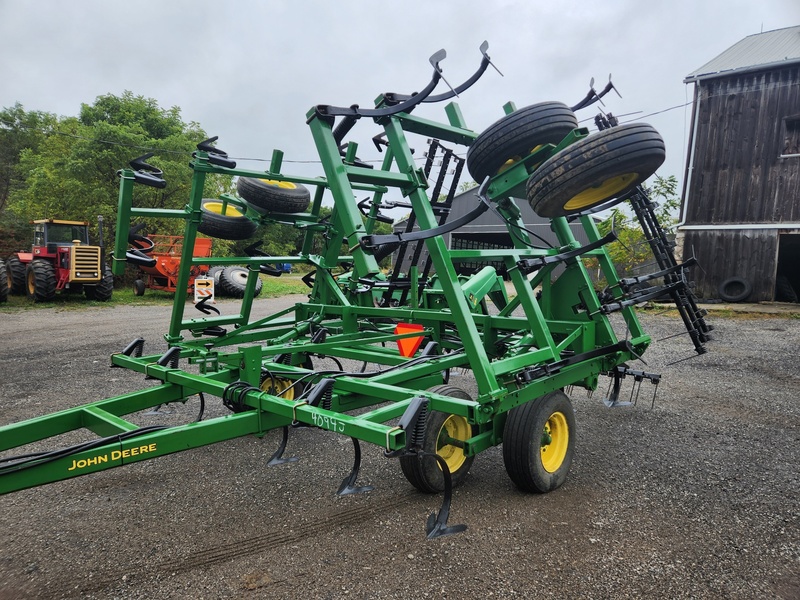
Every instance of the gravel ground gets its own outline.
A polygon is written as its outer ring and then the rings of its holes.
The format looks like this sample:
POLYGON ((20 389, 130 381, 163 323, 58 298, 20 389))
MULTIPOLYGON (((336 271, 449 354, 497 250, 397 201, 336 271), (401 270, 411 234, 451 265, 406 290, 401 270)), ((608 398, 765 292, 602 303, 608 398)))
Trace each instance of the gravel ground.
MULTIPOLYGON (((800 480, 799 319, 782 318, 712 318, 716 330, 709 354, 671 365, 692 352, 685 336, 663 339, 682 330, 676 317, 644 315, 643 322, 656 341, 646 355, 646 370, 664 374, 651 410, 652 385, 644 383, 637 407, 607 409, 600 400, 602 388, 591 399, 580 389, 572 394, 579 432, 576 456, 566 484, 548 495, 526 495, 516 490, 505 473, 500 447, 479 455, 465 484, 455 491, 450 524, 467 523, 464 534, 426 541, 424 522, 441 498, 417 493, 403 478, 397 461, 385 459, 379 448, 365 446, 360 483, 376 486, 370 493, 339 498, 334 493, 352 463, 351 441, 317 429, 293 429, 288 451, 302 460, 275 468, 264 464, 278 444, 278 431, 259 439, 248 437, 0 497, 0 598, 273 598, 408 597, 681 598, 800 598, 800 535, 798 524, 800 480)), ((0 425, 137 389, 146 384, 140 375, 121 369, 108 370, 108 355, 139 335, 148 339, 147 353, 163 348, 169 309, 158 307, 118 307, 71 310, 50 309, 0 313, 0 425)), ((191 401, 164 414, 142 415, 142 423, 186 422, 194 417, 198 406, 191 401)), ((257 301, 263 315, 297 298, 257 301)), ((451 382, 469 389, 474 384, 466 374, 456 374, 451 382)), ((224 414, 225 409, 215 405, 206 414, 224 414)))

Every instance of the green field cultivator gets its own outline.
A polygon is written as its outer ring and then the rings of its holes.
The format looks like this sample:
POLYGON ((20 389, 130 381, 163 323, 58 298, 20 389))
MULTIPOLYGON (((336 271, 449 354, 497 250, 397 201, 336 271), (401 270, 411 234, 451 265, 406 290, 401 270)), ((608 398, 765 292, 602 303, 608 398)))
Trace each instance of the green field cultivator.
POLYGON ((442 508, 427 521, 428 538, 463 530, 447 524, 452 487, 463 480, 477 454, 501 443, 507 474, 520 490, 545 493, 562 485, 570 467, 576 436, 574 412, 565 389, 596 389, 600 375, 609 375, 614 388, 605 402, 617 405, 621 379, 658 382, 659 375, 629 368, 651 343, 632 306, 656 296, 669 295, 681 314, 697 352, 704 352, 709 330, 686 283, 683 264, 677 264, 641 183, 664 162, 664 144, 656 130, 642 123, 613 126, 613 117, 603 116, 595 133, 579 127, 574 111, 594 103, 611 88, 589 94, 577 107, 548 101, 518 109, 509 103, 505 116, 479 135, 467 128, 456 103, 446 103, 444 124, 413 115, 420 103, 444 102, 468 90, 491 64, 483 44, 481 66, 469 80, 436 95, 444 50, 431 57, 432 79, 416 95, 382 94, 373 108, 314 106, 306 116, 325 173, 316 179, 283 173, 283 152, 274 151, 267 171, 243 170, 210 140, 200 143, 192 161, 193 185, 186 208, 171 210, 132 206, 134 185, 164 187, 160 171, 141 157, 122 170, 113 269, 120 276, 127 262, 151 265, 146 239, 128 234, 135 219, 182 219, 184 242, 165 354, 147 355, 143 339, 135 339, 111 357, 112 366, 133 370, 161 383, 142 390, 0 428, 0 492, 6 493, 238 437, 283 429, 282 444, 266 463, 280 463, 291 427, 310 426, 351 437, 356 460, 338 493, 364 491, 357 484, 362 441, 377 445, 387 458, 397 458, 408 481, 422 492, 444 492, 442 508), (651 275, 620 280, 605 249, 616 234, 600 235, 591 213, 629 199, 646 232, 660 269, 651 275), (244 240, 271 223, 291 224, 305 232, 298 256, 267 256, 254 244, 237 257, 194 257, 192 251, 198 232, 213 237, 244 240), (308 300, 265 318, 250 318, 259 274, 276 275, 275 263, 310 266, 308 300), (213 266, 246 265, 241 302, 221 304, 227 315, 208 302, 187 303, 191 267, 200 264, 213 266), (175 427, 141 427, 134 422, 137 412, 196 396, 218 398, 230 414, 175 427), (510 248, 448 250, 444 236, 491 210, 508 226, 510 248), (374 139, 383 156, 381 165, 360 161, 357 144, 344 140, 353 127, 366 121, 379 129, 374 139), (516 198, 526 199, 537 214, 549 219, 558 244, 546 246, 521 221, 516 198), (20 447, 81 428, 94 436, 75 446, 21 455, 20 447), (465 200, 473 205, 462 218, 448 219, 463 163, 479 187, 465 200), (237 176, 238 194, 204 198, 206 176, 216 173, 237 176), (388 206, 410 210, 405 229, 384 236, 373 232, 388 206), (471 372, 477 391, 474 397, 448 381, 452 370, 471 372), (378 263, 390 255, 410 257, 408 272, 383 273, 378 263), (606 286, 598 293, 584 262, 593 259, 606 286), (429 144, 424 165, 417 166, 411 144, 429 144), (457 275, 459 263, 478 264, 471 275, 457 275), (576 242, 574 227, 582 227, 588 242, 576 242), (325 200, 334 207, 329 217, 319 217, 325 200), (338 368, 319 369, 323 357, 338 368), (502 265, 510 286, 492 265, 502 265))

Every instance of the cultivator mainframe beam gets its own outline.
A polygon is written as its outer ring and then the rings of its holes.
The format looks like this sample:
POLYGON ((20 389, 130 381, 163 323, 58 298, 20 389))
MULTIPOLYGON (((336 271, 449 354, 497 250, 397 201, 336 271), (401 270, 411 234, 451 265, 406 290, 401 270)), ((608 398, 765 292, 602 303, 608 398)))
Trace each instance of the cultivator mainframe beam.
POLYGON ((383 94, 371 109, 316 106, 306 116, 325 173, 316 179, 282 173, 283 152, 275 151, 268 171, 243 170, 210 140, 200 144, 192 162, 193 184, 187 206, 172 211, 133 206, 134 185, 165 186, 160 171, 140 158, 121 173, 114 271, 119 276, 127 263, 148 264, 153 259, 125 237, 133 219, 184 219, 183 244, 172 315, 165 338, 170 348, 162 355, 144 354, 144 340, 137 338, 110 359, 113 366, 136 371, 160 383, 143 390, 0 428, 0 451, 7 451, 69 431, 88 430, 95 437, 65 449, 0 458, 0 494, 241 436, 283 429, 282 444, 268 462, 280 465, 290 426, 310 426, 352 437, 355 451, 353 470, 344 478, 339 494, 366 490, 357 486, 361 440, 380 447, 387 457, 399 457, 405 478, 422 492, 444 492, 443 508, 427 522, 429 538, 462 530, 447 525, 452 487, 463 480, 477 454, 501 443, 508 475, 521 490, 544 492, 560 487, 571 465, 576 419, 564 389, 574 386, 595 390, 599 377, 642 355, 650 343, 604 248, 615 236, 601 237, 589 213, 597 206, 624 197, 663 162, 663 143, 650 126, 621 127, 611 136, 580 129, 572 110, 558 102, 543 103, 517 110, 509 103, 505 116, 479 136, 466 127, 457 104, 446 106, 447 123, 438 123, 410 114, 420 102, 445 101, 469 88, 491 64, 483 44, 481 66, 471 78, 451 91, 431 95, 442 78, 443 51, 433 56, 431 81, 416 95, 383 94), (191 252, 199 233, 230 239, 251 238, 257 226, 288 222, 305 232, 299 256, 266 256, 255 245, 237 257, 194 257, 191 252), (191 268, 200 265, 245 265, 249 271, 239 306, 225 304, 223 315, 198 302, 199 313, 185 314, 191 268), (250 318, 259 273, 273 274, 275 262, 309 265, 309 300, 264 318, 250 318), (467 168, 480 186, 467 217, 447 221, 458 179, 440 171, 429 196, 432 160, 418 169, 410 143, 421 136, 432 139, 429 151, 457 157, 457 147, 468 147, 467 168), (507 224, 513 247, 500 250, 449 250, 442 235, 491 210, 507 224), (175 427, 139 427, 136 414, 165 403, 182 402, 199 394, 202 404, 216 397, 231 414, 175 427), (343 139, 360 120, 370 120, 381 130, 374 140, 385 156, 377 169, 358 159, 358 146, 343 139), (540 215, 550 217, 557 246, 538 246, 521 219, 515 198, 526 198, 540 215), (383 207, 410 207, 412 222, 403 233, 379 235, 374 232, 383 207), (204 199, 205 177, 215 173, 237 176, 239 195, 204 199), (408 273, 383 274, 378 263, 392 252, 412 257, 408 273), (472 395, 448 382, 452 369, 471 371, 477 393, 472 395), (599 296, 583 262, 595 258, 609 287, 599 296), (590 243, 580 245, 566 217, 577 219, 590 243), (457 275, 457 263, 487 263, 470 276, 457 275), (609 320, 610 311, 622 315, 625 333, 620 338, 609 320), (511 295, 492 263, 502 264, 514 289, 511 295), (320 217, 324 199, 333 201, 331 217, 320 217), (337 368, 321 369, 322 357, 337 368))

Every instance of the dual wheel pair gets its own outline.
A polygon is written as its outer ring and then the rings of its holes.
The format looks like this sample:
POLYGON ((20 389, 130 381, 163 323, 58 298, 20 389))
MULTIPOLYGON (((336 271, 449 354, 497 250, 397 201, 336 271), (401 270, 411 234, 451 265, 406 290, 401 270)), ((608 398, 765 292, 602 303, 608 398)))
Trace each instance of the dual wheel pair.
MULTIPOLYGON (((8 293, 16 295, 26 294, 30 300, 37 302, 47 302, 54 299, 57 289, 57 275, 55 266, 49 260, 36 259, 26 264, 22 263, 17 257, 13 256, 4 264, 0 260, 0 301, 6 301, 8 293)), ((105 302, 110 299, 113 293, 114 281, 113 275, 109 266, 103 266, 103 275, 97 284, 76 284, 71 287, 70 291, 83 291, 87 299, 105 302)))
MULTIPOLYGON (((644 123, 631 123, 604 130, 579 139, 538 164, 527 165, 528 170, 534 170, 527 181, 526 197, 533 210, 540 216, 548 218, 572 215, 597 207, 607 208, 624 199, 628 193, 652 175, 665 160, 665 146, 662 138, 652 126, 644 123)), ((565 137, 578 128, 577 118, 570 108, 559 102, 544 102, 520 109, 498 120, 478 136, 468 150, 467 167, 476 183, 503 172, 547 144, 558 145, 565 137)))
MULTIPOLYGON (((564 483, 574 454, 575 418, 570 400, 562 391, 557 390, 513 409, 507 413, 503 434, 503 457, 506 470, 513 483, 522 491, 542 493, 550 492, 564 483)), ((437 460, 431 455, 436 454, 445 461, 451 474, 453 487, 463 482, 475 458, 464 453, 464 441, 473 436, 473 428, 464 417, 434 411, 428 415, 421 455, 408 455, 400 458, 401 468, 408 481, 419 490, 428 493, 437 493, 444 490, 444 476, 437 460)), ((448 385, 433 387, 431 392, 468 400, 472 399, 462 389, 448 385)))
POLYGON ((214 238, 234 240, 244 240, 254 236, 258 226, 257 222, 247 218, 248 208, 259 214, 274 213, 292 214, 305 211, 310 202, 310 192, 304 186, 285 181, 240 177, 237 182, 237 192, 241 199, 225 201, 211 198, 203 199, 201 203, 202 220, 198 227, 199 232, 214 238))

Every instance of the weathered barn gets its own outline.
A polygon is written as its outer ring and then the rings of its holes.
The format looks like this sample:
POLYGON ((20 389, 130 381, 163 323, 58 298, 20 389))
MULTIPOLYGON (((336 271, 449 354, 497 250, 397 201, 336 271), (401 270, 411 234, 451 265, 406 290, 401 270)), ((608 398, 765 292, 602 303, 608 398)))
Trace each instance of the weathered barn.
POLYGON ((702 298, 739 296, 748 301, 795 300, 800 292, 800 25, 749 36, 687 76, 684 83, 694 83, 694 104, 678 240, 684 259, 695 255, 703 267, 692 274, 696 284, 695 293, 702 298))

